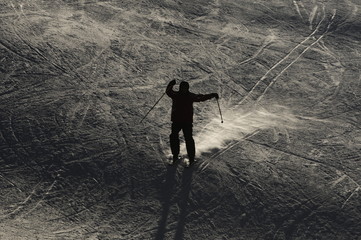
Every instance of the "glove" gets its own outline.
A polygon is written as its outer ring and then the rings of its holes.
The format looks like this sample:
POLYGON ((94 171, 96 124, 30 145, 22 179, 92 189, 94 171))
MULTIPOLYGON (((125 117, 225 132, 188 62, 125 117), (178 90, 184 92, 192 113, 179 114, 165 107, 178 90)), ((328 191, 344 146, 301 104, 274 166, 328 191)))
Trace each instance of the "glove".
POLYGON ((170 85, 175 85, 176 84, 176 80, 172 80, 169 84, 170 85))
POLYGON ((212 93, 213 97, 217 99, 219 99, 219 97, 218 93, 212 93))

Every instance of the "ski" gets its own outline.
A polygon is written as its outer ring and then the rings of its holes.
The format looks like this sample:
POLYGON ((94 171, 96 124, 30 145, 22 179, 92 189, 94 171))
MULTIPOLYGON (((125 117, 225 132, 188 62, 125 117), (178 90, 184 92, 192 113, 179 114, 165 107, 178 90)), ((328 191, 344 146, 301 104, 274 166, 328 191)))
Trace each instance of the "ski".
POLYGON ((174 156, 170 155, 168 157, 167 163, 168 161, 168 165, 172 166, 177 164, 179 161, 183 159, 183 158, 180 154, 177 159, 173 159, 173 157, 174 156))

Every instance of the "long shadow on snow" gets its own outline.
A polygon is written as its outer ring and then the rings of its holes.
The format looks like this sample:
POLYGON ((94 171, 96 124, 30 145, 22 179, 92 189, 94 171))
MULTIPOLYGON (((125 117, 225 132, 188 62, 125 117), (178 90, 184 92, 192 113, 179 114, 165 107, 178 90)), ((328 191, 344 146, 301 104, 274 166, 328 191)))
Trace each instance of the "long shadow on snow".
POLYGON ((167 220, 169 213, 171 202, 172 195, 175 184, 176 181, 175 176, 177 169, 175 166, 172 166, 167 168, 166 178, 164 186, 162 186, 162 194, 163 206, 162 215, 158 225, 158 230, 156 235, 155 240, 163 240, 166 230, 167 220))
POLYGON ((174 240, 179 240, 183 239, 184 234, 184 230, 186 222, 186 218, 189 211, 187 209, 188 202, 189 196, 191 189, 191 185, 193 172, 193 168, 189 168, 191 169, 187 169, 183 172, 182 183, 182 187, 181 189, 179 201, 180 213, 175 236, 174 240))
MULTIPOLYGON (((172 203, 172 196, 176 181, 175 177, 177 168, 173 166, 168 168, 167 170, 165 183, 163 187, 163 206, 162 215, 160 220, 158 224, 158 230, 156 235, 155 240, 163 240, 165 237, 167 222, 168 217, 170 208, 172 203)), ((183 239, 185 223, 186 223, 186 217, 188 212, 187 209, 187 204, 189 195, 191 188, 193 169, 188 169, 184 171, 182 179, 182 184, 178 203, 180 208, 180 213, 176 231, 175 236, 175 240, 183 239)))

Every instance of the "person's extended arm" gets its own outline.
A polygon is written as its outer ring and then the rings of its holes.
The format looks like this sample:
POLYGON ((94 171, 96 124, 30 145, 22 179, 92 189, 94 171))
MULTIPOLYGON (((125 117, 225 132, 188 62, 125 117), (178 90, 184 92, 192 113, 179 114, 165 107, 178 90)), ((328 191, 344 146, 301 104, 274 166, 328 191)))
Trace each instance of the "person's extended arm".
POLYGON ((173 96, 175 92, 174 93, 173 87, 176 83, 176 80, 172 80, 167 86, 166 90, 166 94, 170 97, 171 97, 173 96))
POLYGON ((209 94, 199 94, 195 95, 194 102, 200 102, 208 100, 212 98, 214 98, 218 99, 219 97, 220 96, 216 93, 213 93, 209 94))

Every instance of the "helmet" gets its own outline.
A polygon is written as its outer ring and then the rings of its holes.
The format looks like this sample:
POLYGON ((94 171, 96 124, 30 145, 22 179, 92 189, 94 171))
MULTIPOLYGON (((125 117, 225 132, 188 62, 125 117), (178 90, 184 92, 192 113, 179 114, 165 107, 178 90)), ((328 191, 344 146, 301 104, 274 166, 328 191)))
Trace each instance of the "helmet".
POLYGON ((180 92, 188 92, 189 90, 189 83, 184 81, 183 80, 180 84, 179 89, 180 92))

